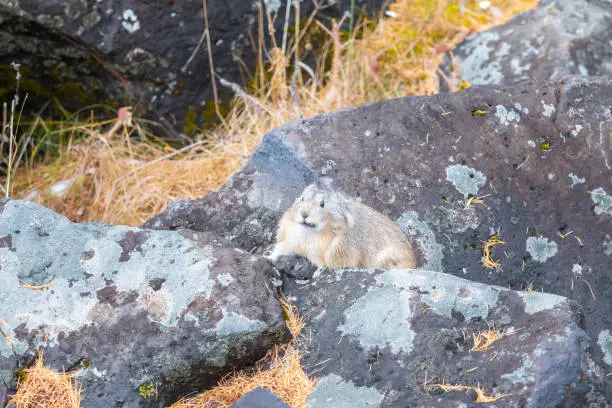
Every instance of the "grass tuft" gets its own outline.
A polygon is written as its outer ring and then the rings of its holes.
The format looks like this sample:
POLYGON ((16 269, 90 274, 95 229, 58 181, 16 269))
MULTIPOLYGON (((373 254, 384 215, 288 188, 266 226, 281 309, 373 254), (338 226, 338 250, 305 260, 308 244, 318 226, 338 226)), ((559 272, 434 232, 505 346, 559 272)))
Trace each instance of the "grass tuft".
POLYGON ((304 372, 301 363, 301 353, 295 343, 299 338, 304 325, 303 318, 298 315, 296 307, 283 297, 281 301, 285 313, 287 325, 292 335, 292 341, 288 344, 275 346, 260 363, 255 371, 238 373, 221 380, 219 384, 212 389, 195 397, 182 399, 170 408, 225 408, 229 407, 247 393, 258 387, 263 387, 273 392, 293 408, 304 408, 308 396, 314 388, 315 381, 304 372))
POLYGON ((482 265, 490 269, 501 269, 501 264, 492 257, 492 250, 494 246, 501 245, 506 245, 507 243, 501 240, 499 234, 495 234, 488 239, 488 241, 484 242, 483 249, 483 255, 481 259, 482 265))
POLYGON ((68 373, 58 373, 46 367, 43 362, 43 354, 41 351, 37 359, 32 367, 24 370, 18 383, 17 392, 12 397, 8 405, 17 408, 80 408, 80 392, 78 384, 76 383, 75 376, 81 372, 79 371, 68 373))
POLYGON ((497 394, 492 396, 487 394, 486 391, 479 386, 453 385, 443 383, 439 384, 430 384, 425 386, 427 391, 437 388, 444 392, 459 391, 473 391, 476 396, 475 402, 484 403, 496 402, 498 400, 509 395, 510 394, 497 394))
POLYGON ((494 326, 490 326, 487 330, 484 330, 479 332, 473 333, 473 345, 471 349, 473 351, 478 351, 483 352, 489 350, 491 345, 505 336, 503 333, 497 330, 496 330, 494 326))

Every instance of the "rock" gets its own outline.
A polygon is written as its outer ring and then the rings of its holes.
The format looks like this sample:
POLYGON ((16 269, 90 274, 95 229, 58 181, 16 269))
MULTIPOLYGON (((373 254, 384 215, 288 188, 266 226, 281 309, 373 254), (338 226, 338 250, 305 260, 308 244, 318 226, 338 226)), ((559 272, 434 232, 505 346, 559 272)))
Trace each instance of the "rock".
POLYGON ((8 388, 6 385, 2 384, 0 384, 0 407, 4 407, 6 403, 8 403, 9 398, 8 397, 8 388))
POLYGON ((452 88, 457 89, 460 80, 464 79, 474 85, 481 84, 509 84, 527 80, 547 80, 569 75, 595 76, 612 74, 612 50, 609 44, 609 39, 612 34, 612 3, 605 0, 541 0, 539 5, 534 9, 517 15, 505 24, 496 26, 489 30, 472 35, 447 55, 441 67, 440 85, 441 91, 449 91, 449 85, 445 77, 453 81, 452 88), (453 79, 452 73, 458 68, 458 75, 453 79))
POLYGON ((576 407, 586 389, 580 383, 586 363, 583 349, 588 340, 578 324, 580 317, 576 315, 577 305, 563 297, 535 292, 519 292, 469 281, 441 273, 421 270, 392 270, 386 271, 346 270, 324 274, 309 285, 294 290, 291 294, 302 315, 306 316, 306 330, 310 341, 301 343, 305 350, 303 364, 321 378, 308 401, 308 408, 346 407, 467 407, 475 401, 475 394, 463 391, 443 393, 439 390, 424 391, 424 386, 435 384, 479 386, 489 394, 506 395, 491 407, 576 407), (472 333, 489 329, 488 324, 507 334, 483 351, 472 351, 472 333))
POLYGON ((317 266, 310 263, 307 259, 296 254, 282 255, 275 263, 274 266, 283 276, 294 278, 298 280, 308 280, 312 278, 317 269, 317 266))
POLYGON ((12 340, 12 348, 3 338, 0 342, 0 381, 14 386, 14 372, 32 362, 39 347, 43 347, 45 364, 56 370, 86 368, 77 378, 83 387, 83 407, 140 406, 165 406, 186 394, 214 385, 221 376, 259 360, 274 343, 288 339, 282 309, 270 281, 275 277, 267 260, 230 247, 226 241, 211 234, 186 231, 146 231, 136 228, 98 224, 73 224, 63 217, 39 205, 21 201, 3 201, 0 205, 0 317, 6 324, 1 328, 12 340), (32 285, 50 285, 46 290, 33 290, 22 287, 22 282, 32 285))
MULTIPOLYGON (((127 4, 117 1, 55 0, 0 0, 0 16, 2 48, 0 52, 0 94, 11 94, 15 88, 15 74, 9 64, 13 61, 22 65, 21 90, 30 92, 25 112, 35 112, 54 96, 69 110, 82 109, 84 105, 102 103, 114 106, 128 102, 136 107, 140 116, 146 113, 164 126, 156 131, 193 133, 197 127, 216 120, 213 98, 207 43, 204 35, 204 17, 202 1, 165 1, 153 3, 147 0, 134 0, 127 4)), ((251 40, 257 41, 258 23, 258 0, 209 1, 207 5, 212 55, 216 73, 225 79, 244 85, 251 75, 256 59, 251 40)), ((320 19, 342 16, 350 8, 351 0, 333 1, 319 1, 323 9, 317 14, 320 19)), ((278 41, 282 40, 286 1, 264 1, 274 20, 278 41)), ((382 6, 384 0, 360 0, 355 3, 357 11, 364 9, 374 13, 382 6)), ((231 95, 229 89, 218 87, 223 109, 227 109, 231 95)), ((304 0, 301 4, 301 16, 307 18, 314 9, 314 2, 304 0)), ((296 20, 292 9, 290 25, 296 20)))
MULTIPOLYGON (((527 82, 512 86, 476 86, 460 92, 376 102, 290 123, 268 134, 245 166, 218 190, 199 200, 176 202, 144 225, 148 228, 169 229, 186 228, 219 234, 246 251, 262 251, 272 243, 278 218, 310 181, 325 180, 390 217, 405 231, 420 254, 419 265, 425 269, 453 274, 470 280, 515 289, 528 286, 577 301, 584 311, 586 331, 591 339, 598 339, 601 332, 612 329, 612 314, 600 311, 612 309, 610 270, 612 254, 612 217, 607 206, 612 197, 612 79, 568 77, 548 82, 527 82), (501 270, 490 270, 481 265, 483 243, 498 231, 504 244, 493 247, 492 256, 501 263, 501 270), (482 198, 482 203, 469 202, 469 192, 482 198)), ((593 376, 598 387, 588 394, 589 402, 612 399, 612 376, 606 376, 611 367, 603 358, 612 355, 611 349, 593 344, 593 376)), ((292 290, 290 279, 285 279, 285 292, 292 290)))
POLYGON ((229 408, 291 408, 273 393, 262 387, 258 387, 247 393, 239 400, 229 408))

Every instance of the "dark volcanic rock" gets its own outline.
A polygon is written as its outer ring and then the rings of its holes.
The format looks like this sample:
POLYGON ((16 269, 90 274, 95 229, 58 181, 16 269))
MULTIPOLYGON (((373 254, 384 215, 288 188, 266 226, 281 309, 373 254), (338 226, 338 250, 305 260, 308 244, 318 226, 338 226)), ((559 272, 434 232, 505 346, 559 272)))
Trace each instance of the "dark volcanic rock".
POLYGON ((146 227, 165 229, 184 227, 218 233, 246 250, 263 249, 271 244, 278 218, 308 183, 319 178, 332 179, 333 185, 396 220, 421 253, 420 265, 430 270, 450 273, 475 281, 516 289, 532 284, 535 289, 575 299, 584 309, 586 330, 595 341, 592 374, 601 385, 586 396, 589 403, 612 398, 612 376, 606 376, 612 361, 611 337, 612 309, 610 270, 612 259, 612 79, 568 77, 551 82, 528 82, 511 87, 480 86, 452 94, 404 98, 373 103, 295 122, 269 133, 248 163, 224 186, 200 200, 178 202, 146 223, 146 227), (502 264, 502 270, 490 270, 481 266, 482 242, 498 231, 507 245, 495 247, 492 255, 502 264), (465 209, 469 195, 485 196, 484 205, 474 204, 465 209))
POLYGON ((240 400, 233 404, 230 408, 291 408, 273 393, 262 387, 258 387, 251 391, 245 394, 240 400))
POLYGON ((107 407, 165 406, 184 395, 214 385, 220 376, 260 359, 273 343, 287 338, 282 309, 275 293, 270 291, 273 270, 267 261, 231 247, 211 234, 186 231, 145 231, 135 228, 97 224, 75 224, 40 205, 19 201, 6 201, 0 209, 0 237, 10 237, 11 246, 0 246, 0 318, 7 323, 2 329, 11 338, 14 350, 4 340, 0 342, 0 381, 13 385, 15 371, 32 362, 39 347, 44 349, 45 363, 55 370, 87 367, 78 379, 83 386, 83 407, 107 407), (53 283, 51 287, 43 291, 30 290, 21 286, 20 281, 35 285, 53 283))
MULTIPOLYGON (((517 15, 507 23, 469 37, 452 51, 455 60, 448 54, 440 69, 450 80, 452 71, 458 68, 457 83, 452 84, 453 89, 457 89, 458 81, 464 79, 473 84, 508 84, 526 80, 546 80, 568 75, 596 76, 612 74, 612 48, 609 41, 612 36, 612 2, 605 0, 541 0, 537 8, 517 15)), ((442 91, 450 89, 446 79, 441 75, 440 85, 442 91)))
POLYGON ((580 385, 584 365, 583 346, 586 337, 574 313, 575 305, 560 296, 531 292, 519 292, 460 279, 441 273, 417 270, 393 270, 381 272, 346 270, 325 274, 310 285, 294 290, 291 294, 302 314, 307 315, 305 332, 309 333, 309 341, 302 344, 306 350, 304 365, 322 377, 309 398, 309 408, 344 407, 465 407, 475 401, 475 396, 462 391, 443 394, 438 391, 424 392, 423 386, 438 383, 480 386, 490 394, 508 394, 488 407, 577 407, 575 396, 585 392, 585 387, 580 385), (471 351, 473 331, 488 329, 488 324, 508 333, 485 351, 471 351))
MULTIPOLYGON (((9 64, 13 61, 22 64, 21 90, 29 92, 27 109, 35 111, 54 96, 68 109, 76 110, 93 103, 126 104, 137 105, 140 114, 148 111, 150 116, 167 127, 190 133, 195 126, 215 119, 208 53, 204 33, 203 1, 197 0, 182 1, 166 0, 161 1, 137 0, 126 2, 114 0, 0 0, 0 61, 0 96, 14 92, 15 75, 9 64)), ((258 0, 208 0, 207 4, 212 52, 216 72, 225 79, 244 84, 255 64, 256 58, 251 42, 258 39, 258 0)), ((280 42, 282 36, 287 1, 271 0, 263 3, 271 13, 280 42)), ((317 18, 338 17, 351 8, 351 0, 323 1, 317 18)), ((373 12, 379 10, 384 0, 360 0, 355 3, 357 11, 365 9, 373 12)), ((307 19, 314 9, 314 2, 301 1, 301 16, 307 19)), ((222 102, 228 105, 230 95, 225 89, 219 89, 222 102)), ((295 20, 293 9, 290 14, 290 27, 295 20)))

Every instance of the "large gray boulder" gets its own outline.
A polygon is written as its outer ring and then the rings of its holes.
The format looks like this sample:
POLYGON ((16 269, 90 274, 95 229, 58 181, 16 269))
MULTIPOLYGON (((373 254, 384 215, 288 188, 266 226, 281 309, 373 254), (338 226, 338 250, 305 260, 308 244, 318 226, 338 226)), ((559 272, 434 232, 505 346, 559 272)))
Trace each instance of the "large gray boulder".
MULTIPOLYGON (((0 0, 0 74, 0 96, 14 92, 15 74, 10 66, 12 61, 22 64, 21 90, 29 92, 27 112, 36 111, 53 97, 72 112, 92 103, 121 104, 129 103, 136 106, 140 115, 147 113, 158 122, 168 131, 193 133, 195 128, 216 120, 213 98, 207 43, 205 39, 203 4, 202 0, 153 2, 146 0, 121 1, 111 0, 0 0)), ((251 41, 258 41, 258 0, 207 0, 212 52, 216 73, 226 79, 244 85, 250 78, 256 59, 251 41)), ((279 44, 282 38, 286 6, 294 1, 269 0, 261 2, 273 18, 279 44)), ((333 1, 319 1, 321 8, 316 18, 338 17, 350 9, 351 0, 333 1)), ((359 0, 354 2, 357 12, 364 9, 374 12, 380 9, 384 0, 359 0)), ((315 9, 313 1, 301 1, 300 5, 303 23, 315 9)), ((228 109, 231 95, 226 88, 219 88, 222 109, 228 109)), ((293 9, 290 14, 289 28, 295 21, 293 9)))
POLYGON ((534 292, 519 292, 469 281, 446 274, 421 270, 398 270, 380 271, 348 270, 325 274, 308 285, 301 285, 291 293, 298 307, 305 317, 309 341, 301 343, 305 350, 304 366, 321 378, 308 401, 308 408, 349 407, 471 407, 477 395, 461 390, 444 394, 432 384, 479 386, 489 395, 506 395, 488 407, 525 407, 542 408, 579 407, 586 389, 581 383, 587 361, 584 357, 585 334, 578 324, 580 320, 575 304, 564 297, 534 292), (489 325, 505 332, 505 336, 481 351, 473 351, 473 333, 489 329, 489 325))
POLYGON ((508 84, 528 80, 546 80, 568 75, 595 76, 612 74, 612 48, 609 41, 612 36, 612 3, 607 0, 542 0, 535 9, 519 14, 506 23, 473 35, 469 37, 446 56, 441 68, 440 85, 442 91, 450 89, 447 79, 453 81, 452 88, 457 89, 460 80, 465 79, 474 85, 487 84, 508 84), (453 78, 452 72, 460 74, 453 78))
MULTIPOLYGON (((604 77, 592 78, 568 77, 550 82, 528 82, 513 86, 476 86, 460 92, 383 101, 290 123, 266 135, 248 163, 224 186, 200 200, 175 202, 144 226, 157 229, 187 228, 218 233, 246 251, 261 252, 272 243, 278 218, 309 182, 326 179, 348 194, 354 196, 398 222, 420 253, 419 267, 451 274, 474 281, 516 289, 534 284, 532 288, 576 300, 584 310, 586 331, 593 341, 589 402, 612 400, 612 376, 605 376, 612 366, 612 314, 603 312, 612 309, 610 278, 612 252, 612 79, 604 77), (498 231, 505 244, 493 249, 493 257, 501 263, 501 270, 490 270, 481 265, 483 242, 498 231), (483 196, 484 204, 466 205, 470 195, 483 196)), ((294 290, 286 279, 285 291, 294 290)))
POLYGON ((255 362, 276 342, 288 339, 282 309, 276 295, 272 268, 267 261, 231 247, 226 241, 211 234, 186 231, 146 231, 135 228, 97 224, 75 224, 50 210, 36 204, 19 201, 0 201, 0 317, 5 323, 0 328, 10 338, 12 345, 0 337, 0 382, 14 388, 15 372, 32 362, 39 348, 44 349, 44 363, 56 370, 86 368, 77 378, 83 389, 83 407, 162 407, 187 394, 214 385, 221 376, 255 362), (34 290, 23 287, 22 283, 33 285, 53 284, 45 290, 34 290))

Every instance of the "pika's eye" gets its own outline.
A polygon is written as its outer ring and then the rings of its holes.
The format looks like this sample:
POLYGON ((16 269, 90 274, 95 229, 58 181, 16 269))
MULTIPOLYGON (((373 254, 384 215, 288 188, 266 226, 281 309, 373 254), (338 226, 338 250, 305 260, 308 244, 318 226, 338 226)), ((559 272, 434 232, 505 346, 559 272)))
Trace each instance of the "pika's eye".
POLYGON ((301 197, 301 201, 303 202, 304 201, 304 197, 301 197))
POLYGON ((325 203, 323 202, 325 201, 321 201, 320 203, 320 207, 323 208, 324 208, 325 203))

